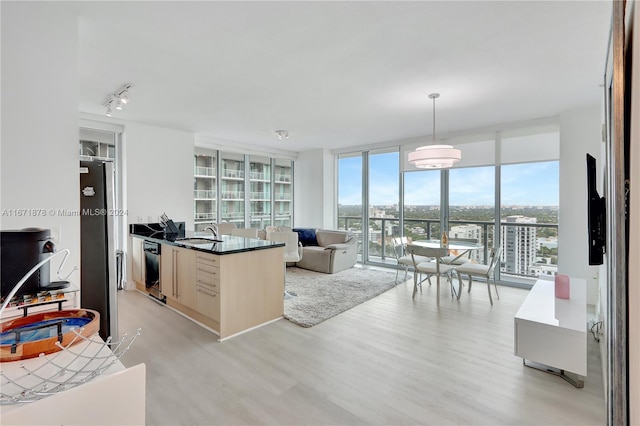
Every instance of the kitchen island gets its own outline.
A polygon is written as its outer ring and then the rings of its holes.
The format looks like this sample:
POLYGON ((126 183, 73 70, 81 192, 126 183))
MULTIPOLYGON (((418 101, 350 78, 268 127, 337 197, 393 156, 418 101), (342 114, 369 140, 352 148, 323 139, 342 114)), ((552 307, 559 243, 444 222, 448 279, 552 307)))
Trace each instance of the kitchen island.
POLYGON ((135 224, 130 226, 130 235, 132 239, 133 261, 132 275, 137 289, 153 296, 171 308, 214 331, 222 340, 280 318, 284 310, 284 244, 268 241, 224 235, 218 236, 215 242, 211 233, 181 231, 177 234, 167 236, 153 224, 135 224), (157 254, 144 247, 157 247, 157 254))

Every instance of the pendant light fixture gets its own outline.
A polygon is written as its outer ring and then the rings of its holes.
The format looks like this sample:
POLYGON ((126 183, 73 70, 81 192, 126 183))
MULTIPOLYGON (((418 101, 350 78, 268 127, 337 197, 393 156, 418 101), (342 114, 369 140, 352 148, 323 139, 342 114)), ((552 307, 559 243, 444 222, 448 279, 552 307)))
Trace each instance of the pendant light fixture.
POLYGON ((413 151, 408 154, 408 160, 410 164, 417 168, 426 169, 437 169, 450 168, 455 163, 461 160, 461 150, 457 149, 450 145, 437 144, 435 136, 435 100, 441 95, 438 93, 433 93, 428 96, 433 100, 433 125, 432 144, 428 145, 422 146, 413 151))

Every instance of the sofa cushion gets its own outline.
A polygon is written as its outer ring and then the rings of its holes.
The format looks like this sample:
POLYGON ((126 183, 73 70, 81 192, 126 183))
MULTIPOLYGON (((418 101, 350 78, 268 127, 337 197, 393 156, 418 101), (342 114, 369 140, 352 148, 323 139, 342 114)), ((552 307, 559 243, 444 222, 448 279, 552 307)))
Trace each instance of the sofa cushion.
POLYGON ((304 246, 319 246, 316 237, 316 230, 312 228, 294 228, 293 231, 298 233, 299 238, 299 242, 304 246))
POLYGON ((317 245, 324 247, 334 244, 341 244, 347 242, 350 236, 348 232, 342 231, 320 230, 316 232, 317 245))

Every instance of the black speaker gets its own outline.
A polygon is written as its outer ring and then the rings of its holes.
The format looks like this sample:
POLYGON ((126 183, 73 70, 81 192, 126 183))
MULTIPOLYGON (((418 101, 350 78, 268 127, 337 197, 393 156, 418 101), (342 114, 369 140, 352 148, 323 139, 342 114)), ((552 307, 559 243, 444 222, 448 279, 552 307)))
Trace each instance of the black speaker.
MULTIPOLYGON (((3 299, 8 295, 25 274, 40 262, 50 256, 54 252, 55 246, 51 241, 50 230, 38 228, 26 228, 19 230, 0 230, 0 257, 1 295, 3 299)), ((16 295, 32 294, 46 290, 50 283, 50 262, 46 262, 35 271, 17 291, 16 295)))

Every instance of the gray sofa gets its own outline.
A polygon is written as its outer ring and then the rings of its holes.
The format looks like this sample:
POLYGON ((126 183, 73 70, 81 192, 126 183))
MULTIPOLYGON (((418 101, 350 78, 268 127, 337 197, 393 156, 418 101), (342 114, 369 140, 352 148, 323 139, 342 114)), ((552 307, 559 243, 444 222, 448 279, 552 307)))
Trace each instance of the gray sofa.
POLYGON ((346 231, 326 230, 315 230, 315 238, 317 245, 312 245, 313 242, 301 240, 303 244, 303 250, 302 259, 296 263, 297 267, 314 271, 331 274, 353 267, 357 261, 357 242, 355 237, 351 233, 346 231))

